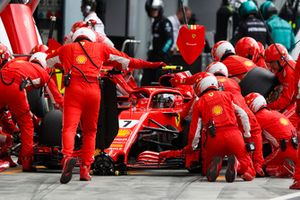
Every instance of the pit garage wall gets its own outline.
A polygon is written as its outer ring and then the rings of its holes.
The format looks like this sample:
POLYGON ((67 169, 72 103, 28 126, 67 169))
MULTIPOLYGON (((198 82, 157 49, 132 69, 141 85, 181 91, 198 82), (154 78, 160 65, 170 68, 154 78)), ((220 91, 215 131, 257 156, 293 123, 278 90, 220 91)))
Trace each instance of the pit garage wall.
MULTIPOLYGON (((129 0, 129 7, 128 36, 134 36, 136 40, 141 40, 141 42, 138 46, 136 53, 136 57, 146 59, 147 57, 147 51, 151 37, 151 21, 145 11, 145 4, 146 0, 129 0)), ((220 7, 222 0, 212 0, 208 1, 196 0, 187 0, 183 2, 189 5, 195 15, 196 13, 197 23, 205 26, 207 31, 206 36, 211 46, 213 45, 213 36, 215 31, 216 19, 216 10, 220 7)), ((125 36, 126 28, 125 29, 126 19, 126 0, 108 0, 107 3, 106 14, 105 31, 108 36, 112 35, 115 36, 125 36)), ((81 0, 65 0, 65 4, 64 33, 68 33, 73 23, 79 20, 82 20, 82 15, 80 11, 81 0)), ((164 8, 166 17, 167 16, 175 14, 178 4, 178 0, 164 0, 165 7, 164 8)), ((282 6, 285 0, 275 0, 275 3, 278 8, 282 6)), ((258 0, 259 5, 266 0, 258 0)))
MULTIPOLYGON (((138 45, 135 57, 145 59, 147 58, 147 51, 151 37, 151 20, 147 15, 145 9, 145 4, 146 0, 129 0, 129 9, 128 36, 134 36, 136 40, 141 40, 141 43, 138 45)), ((125 27, 126 19, 126 0, 107 0, 106 21, 105 30, 107 35, 120 36, 124 36, 126 31, 125 27)), ((166 16, 172 15, 176 12, 177 6, 177 0, 164 0, 164 10, 166 16)))

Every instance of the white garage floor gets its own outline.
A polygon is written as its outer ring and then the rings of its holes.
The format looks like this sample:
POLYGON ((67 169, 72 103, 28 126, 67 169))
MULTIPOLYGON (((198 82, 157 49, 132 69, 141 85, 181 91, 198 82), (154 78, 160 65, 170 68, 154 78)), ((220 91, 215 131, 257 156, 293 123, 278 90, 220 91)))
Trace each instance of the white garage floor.
POLYGON ((185 170, 149 170, 129 171, 129 174, 124 176, 93 176, 92 182, 85 182, 79 181, 78 168, 75 169, 75 173, 71 182, 65 185, 61 185, 59 181, 60 175, 60 171, 52 171, 41 169, 35 173, 23 173, 19 167, 14 169, 10 169, 0 174, 0 199, 11 200, 39 199, 68 200, 74 199, 87 200, 98 199, 121 200, 140 200, 155 199, 159 200, 164 199, 223 199, 237 199, 241 200, 252 199, 270 199, 274 198, 281 199, 300 199, 300 191, 294 190, 289 190, 288 186, 292 183, 292 179, 264 178, 257 178, 251 182, 244 182, 239 178, 233 183, 226 183, 224 177, 224 171, 215 183, 211 183, 207 182, 205 177, 190 174, 185 170))

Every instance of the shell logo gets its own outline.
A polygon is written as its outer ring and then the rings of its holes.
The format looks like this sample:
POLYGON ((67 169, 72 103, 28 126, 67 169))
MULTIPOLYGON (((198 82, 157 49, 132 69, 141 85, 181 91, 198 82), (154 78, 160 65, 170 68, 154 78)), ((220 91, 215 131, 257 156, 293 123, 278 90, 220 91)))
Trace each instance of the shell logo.
POLYGON ((284 118, 280 118, 280 120, 279 120, 281 124, 286 126, 287 124, 288 126, 288 120, 284 118))
POLYGON ((77 65, 78 64, 85 64, 87 60, 87 57, 83 55, 78 55, 76 58, 77 65))
POLYGON ((252 66, 253 66, 253 62, 251 61, 246 61, 245 60, 244 65, 249 67, 252 66))
POLYGON ((208 93, 209 98, 210 97, 213 97, 215 95, 213 94, 215 93, 212 92, 208 93))
POLYGON ((196 34, 192 34, 192 38, 195 39, 197 35, 196 34))
POLYGON ((216 116, 221 115, 223 112, 223 108, 221 106, 217 105, 212 108, 212 113, 216 116))

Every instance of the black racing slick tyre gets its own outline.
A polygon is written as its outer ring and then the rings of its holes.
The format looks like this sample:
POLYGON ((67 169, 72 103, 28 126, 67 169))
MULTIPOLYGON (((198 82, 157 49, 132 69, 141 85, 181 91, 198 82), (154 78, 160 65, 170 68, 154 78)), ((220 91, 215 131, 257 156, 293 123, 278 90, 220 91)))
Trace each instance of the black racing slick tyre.
POLYGON ((29 92, 27 92, 27 97, 30 107, 31 112, 36 116, 40 118, 43 118, 47 112, 47 106, 46 101, 43 94, 42 93, 41 88, 37 89, 33 89, 29 92))
POLYGON ((42 121, 41 130, 39 137, 39 144, 49 146, 56 146, 61 147, 61 143, 62 123, 62 112, 59 110, 50 110, 45 116, 42 121))
POLYGON ((266 99, 270 93, 274 88, 279 83, 278 80, 274 74, 268 70, 260 67, 256 67, 249 71, 240 82, 239 84, 241 88, 242 95, 245 96, 250 93, 252 92, 256 92, 262 94, 266 99))

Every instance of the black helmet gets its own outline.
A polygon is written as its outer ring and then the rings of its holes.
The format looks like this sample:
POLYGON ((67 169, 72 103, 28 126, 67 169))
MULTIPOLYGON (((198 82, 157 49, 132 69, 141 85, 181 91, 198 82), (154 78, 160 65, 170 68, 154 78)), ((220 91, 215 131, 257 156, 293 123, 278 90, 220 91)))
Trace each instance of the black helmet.
POLYGON ((271 1, 267 1, 263 3, 260 7, 260 11, 264 19, 265 20, 266 20, 272 16, 273 15, 278 13, 278 11, 273 2, 271 1))
POLYGON ((84 13, 88 13, 92 11, 95 11, 96 9, 96 4, 97 6, 96 1, 97 0, 82 0, 81 5, 81 11, 84 13))
POLYGON ((162 15, 163 13, 163 9, 164 5, 162 0, 147 0, 145 5, 145 9, 149 17, 151 17, 151 10, 157 9, 157 11, 158 9, 160 14, 158 15, 162 15))

